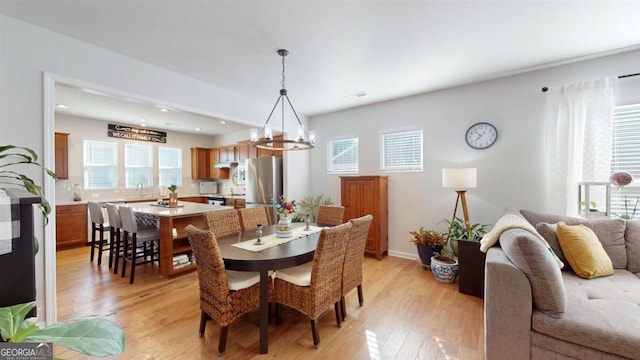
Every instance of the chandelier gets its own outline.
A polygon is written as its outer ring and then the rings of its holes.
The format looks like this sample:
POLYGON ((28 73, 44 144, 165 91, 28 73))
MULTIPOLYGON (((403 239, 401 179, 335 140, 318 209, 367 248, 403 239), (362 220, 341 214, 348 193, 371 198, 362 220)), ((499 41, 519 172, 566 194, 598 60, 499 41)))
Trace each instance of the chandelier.
POLYGON ((279 96, 266 121, 260 133, 258 129, 251 129, 251 143, 253 147, 270 150, 280 150, 284 151, 295 150, 304 150, 314 148, 316 142, 314 130, 307 132, 291 103, 287 95, 287 91, 285 87, 285 58, 289 52, 285 49, 278 49, 277 54, 282 57, 282 74, 281 87, 279 96), (296 137, 295 139, 285 139, 285 99, 291 110, 295 116, 299 125, 296 137), (282 137, 274 138, 270 122, 272 116, 279 103, 281 107, 281 125, 282 137))

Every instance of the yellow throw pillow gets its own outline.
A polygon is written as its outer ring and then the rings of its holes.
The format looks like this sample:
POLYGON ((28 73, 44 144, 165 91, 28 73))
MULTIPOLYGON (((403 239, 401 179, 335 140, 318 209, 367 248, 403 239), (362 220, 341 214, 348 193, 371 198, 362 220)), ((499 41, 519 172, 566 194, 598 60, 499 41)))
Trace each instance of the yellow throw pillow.
POLYGON ((560 222, 557 226, 557 236, 564 255, 575 273, 582 278, 590 279, 598 277, 610 275, 614 273, 612 262, 593 230, 584 225, 570 225, 560 222))

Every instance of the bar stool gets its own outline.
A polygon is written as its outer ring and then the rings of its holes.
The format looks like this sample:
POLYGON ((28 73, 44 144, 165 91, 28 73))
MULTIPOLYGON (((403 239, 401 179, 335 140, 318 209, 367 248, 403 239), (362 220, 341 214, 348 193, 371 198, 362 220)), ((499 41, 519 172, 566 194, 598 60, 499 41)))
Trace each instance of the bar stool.
MULTIPOLYGON (((91 239, 91 246, 90 261, 93 262, 94 258, 95 249, 98 249, 98 257, 97 264, 101 266, 102 257, 102 253, 105 247, 108 249, 110 248, 110 243, 104 239, 104 231, 105 227, 110 227, 109 223, 105 223, 101 205, 95 202, 88 202, 88 206, 92 224, 91 239), (99 235, 99 240, 96 240, 96 231, 99 235)), ((111 256, 109 262, 109 267, 112 267, 111 256)))
POLYGON ((121 206, 118 208, 122 224, 122 229, 124 232, 123 242, 124 246, 123 266, 121 276, 124 277, 126 273, 126 261, 131 263, 130 285, 134 282, 136 266, 148 263, 152 263, 157 260, 160 263, 159 245, 160 233, 158 229, 154 228, 139 230, 137 224, 135 215, 131 207, 121 206), (143 259, 143 261, 138 261, 138 259, 143 259), (131 247, 128 246, 130 241, 131 247), (129 239, 131 236, 131 242, 129 239))
POLYGON ((118 274, 119 260, 123 247, 122 244, 122 223, 117 205, 110 203, 106 204, 109 223, 110 225, 110 266, 113 258, 113 273, 118 274))

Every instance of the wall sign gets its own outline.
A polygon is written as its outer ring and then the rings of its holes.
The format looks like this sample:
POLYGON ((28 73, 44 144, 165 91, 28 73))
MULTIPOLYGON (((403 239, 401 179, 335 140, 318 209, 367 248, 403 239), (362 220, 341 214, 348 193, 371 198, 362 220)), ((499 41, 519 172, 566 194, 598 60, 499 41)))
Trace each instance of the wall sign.
POLYGON ((145 141, 157 143, 166 143, 166 132, 154 130, 143 128, 136 128, 124 125, 108 124, 108 137, 114 137, 119 138, 136 140, 145 141))

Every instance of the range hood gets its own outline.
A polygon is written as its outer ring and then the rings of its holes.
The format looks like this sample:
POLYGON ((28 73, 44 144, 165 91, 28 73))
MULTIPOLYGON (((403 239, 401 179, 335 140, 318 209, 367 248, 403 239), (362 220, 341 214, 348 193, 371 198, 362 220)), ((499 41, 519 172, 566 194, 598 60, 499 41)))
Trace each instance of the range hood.
POLYGON ((230 162, 220 162, 215 164, 215 168, 229 168, 233 167, 238 166, 238 162, 232 161, 230 162))

